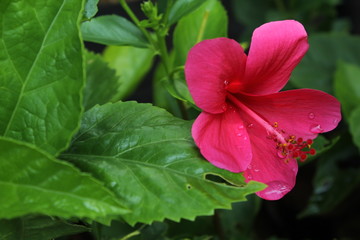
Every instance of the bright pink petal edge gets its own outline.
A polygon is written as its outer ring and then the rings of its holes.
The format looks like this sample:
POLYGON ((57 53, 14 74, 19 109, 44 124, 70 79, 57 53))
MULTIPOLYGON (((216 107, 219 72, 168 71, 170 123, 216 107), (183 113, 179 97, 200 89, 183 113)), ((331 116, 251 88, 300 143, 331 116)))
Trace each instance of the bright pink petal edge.
POLYGON ((257 95, 263 95, 278 92, 283 88, 289 79, 292 71, 305 54, 309 47, 307 39, 307 34, 303 26, 299 22, 292 20, 286 20, 284 21, 279 21, 266 23, 255 30, 252 37, 251 44, 248 56, 244 81, 244 85, 241 91, 257 95))
POLYGON ((236 110, 230 106, 228 110, 221 114, 209 114, 205 112, 202 112, 195 121, 192 127, 192 135, 197 146, 199 147, 200 151, 205 158, 214 165, 220 168, 235 172, 241 172, 245 170, 249 164, 252 158, 252 152, 249 137, 243 122, 236 110))
POLYGON ((215 38, 217 39, 204 40, 193 47, 189 52, 185 66, 185 75, 189 90, 197 106, 203 110, 210 113, 221 113, 225 111, 227 106, 226 101, 226 86, 234 81, 240 81, 240 79, 243 75, 246 61, 246 56, 240 44, 231 39, 225 38, 215 38))

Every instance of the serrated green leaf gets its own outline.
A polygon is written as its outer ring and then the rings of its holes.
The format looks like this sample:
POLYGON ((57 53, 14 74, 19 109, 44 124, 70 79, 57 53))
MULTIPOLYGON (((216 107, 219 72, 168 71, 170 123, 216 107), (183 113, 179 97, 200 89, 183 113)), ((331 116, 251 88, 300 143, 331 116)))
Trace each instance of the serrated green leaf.
POLYGON ((192 219, 200 215, 211 215, 215 208, 230 208, 232 202, 244 201, 246 195, 263 189, 265 185, 255 182, 245 183, 241 174, 236 174, 215 167, 200 157, 199 153, 192 140, 190 133, 191 122, 175 118, 165 111, 147 104, 139 104, 135 102, 119 102, 119 103, 96 106, 85 113, 81 128, 68 152, 64 153, 62 157, 104 182, 113 190, 124 205, 132 210, 131 214, 123 216, 126 221, 132 225, 138 222, 150 223, 157 220, 161 221, 166 218, 179 222, 180 218, 192 219), (207 179, 212 177, 224 179, 233 185, 217 182, 207 179))
POLYGON ((184 65, 188 52, 195 44, 205 39, 209 39, 219 37, 223 37, 227 36, 227 28, 228 20, 226 12, 220 1, 216 0, 206 0, 203 5, 196 10, 180 20, 175 29, 174 34, 175 66, 184 65))
POLYGON ((144 48, 148 48, 148 41, 138 27, 131 22, 125 18, 120 16, 114 15, 106 15, 91 19, 91 21, 84 22, 81 26, 81 31, 83 35, 84 40, 87 41, 98 43, 106 45, 115 45, 119 46, 124 45, 129 45, 144 48))
POLYGON ((116 71, 108 66, 101 56, 87 51, 86 55, 86 84, 84 94, 84 106, 86 110, 90 109, 92 107, 97 104, 104 104, 113 100, 115 100, 118 94, 119 82, 119 76, 117 76, 116 71))
POLYGON ((98 11, 98 7, 97 7, 99 0, 86 0, 85 3, 84 11, 83 13, 83 17, 85 20, 89 20, 95 16, 98 11))
POLYGON ((103 56, 104 60, 108 63, 110 67, 116 70, 116 74, 121 77, 118 79, 120 87, 117 89, 117 93, 114 99, 119 100, 119 99, 123 100, 133 92, 139 84, 145 75, 150 69, 152 65, 154 53, 151 49, 138 48, 130 46, 108 46, 104 51, 103 56))
POLYGON ((176 22, 183 17, 187 15, 197 9, 200 5, 204 3, 204 1, 202 0, 184 0, 180 1, 175 1, 175 2, 171 8, 169 14, 168 22, 169 24, 170 25, 176 22))
POLYGON ((350 113, 349 122, 350 132, 353 138, 353 141, 360 151, 360 148, 360 111, 360 107, 358 104, 358 107, 350 113))
POLYGON ((82 45, 79 37, 78 22, 83 1, 51 0, 41 0, 33 2, 22 0, 17 1, 3 0, 0 5, 0 135, 32 143, 41 148, 53 154, 58 153, 67 146, 69 140, 78 126, 81 113, 81 94, 84 83, 82 52, 82 45))
POLYGON ((13 140, 0 137, 0 146, 0 218, 9 219, 29 214, 42 214, 67 218, 73 217, 86 218, 107 223, 108 217, 126 213, 128 211, 118 203, 111 192, 100 183, 88 175, 83 173, 68 163, 60 161, 30 145, 13 140))
POLYGON ((360 37, 341 34, 313 34, 309 36, 310 48, 298 66, 294 70, 291 77, 291 81, 297 88, 310 88, 317 89, 332 93, 332 85, 333 78, 336 68, 337 62, 341 60, 348 63, 360 64, 360 37))
MULTIPOLYGON (((46 216, 30 216, 19 219, 5 220, 0 220, 0 229, 4 226, 12 229, 12 235, 17 237, 13 240, 46 240, 53 239, 59 237, 83 232, 90 231, 90 229, 82 225, 73 224, 60 219, 56 219, 46 216)), ((1 229, 0 232, 0 239, 5 240, 1 236, 1 229)), ((4 238, 9 240, 12 238, 4 238)))
POLYGON ((335 74, 334 89, 336 97, 338 98, 342 105, 342 110, 344 114, 346 119, 348 119, 352 111, 356 108, 360 106, 360 68, 358 65, 350 64, 345 63, 340 61, 337 66, 337 69, 335 74))

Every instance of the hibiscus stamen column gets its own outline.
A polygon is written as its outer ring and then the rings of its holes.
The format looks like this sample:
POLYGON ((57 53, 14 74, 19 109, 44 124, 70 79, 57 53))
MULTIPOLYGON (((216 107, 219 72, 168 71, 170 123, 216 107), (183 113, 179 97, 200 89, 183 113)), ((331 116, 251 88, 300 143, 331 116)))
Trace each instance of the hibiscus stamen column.
MULTIPOLYGON (((234 96, 232 94, 228 94, 227 97, 230 101, 242 110, 260 125, 265 128, 266 132, 270 135, 276 138, 278 142, 282 144, 286 144, 287 142, 284 137, 281 133, 274 129, 273 125, 272 125, 265 120, 240 101, 234 96)), ((277 121, 276 124, 278 124, 277 121)))

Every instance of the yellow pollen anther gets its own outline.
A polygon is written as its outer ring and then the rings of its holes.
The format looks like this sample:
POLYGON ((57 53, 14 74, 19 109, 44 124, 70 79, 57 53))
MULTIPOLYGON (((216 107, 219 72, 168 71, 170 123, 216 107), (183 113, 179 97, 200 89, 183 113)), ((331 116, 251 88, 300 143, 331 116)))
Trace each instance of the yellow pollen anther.
POLYGON ((278 122, 274 122, 273 127, 278 128, 278 122))

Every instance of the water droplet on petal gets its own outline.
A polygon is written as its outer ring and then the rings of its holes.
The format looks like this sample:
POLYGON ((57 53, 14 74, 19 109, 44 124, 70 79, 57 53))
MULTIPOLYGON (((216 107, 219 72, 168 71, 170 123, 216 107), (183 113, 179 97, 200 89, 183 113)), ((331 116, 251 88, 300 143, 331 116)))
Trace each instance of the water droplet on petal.
POLYGON ((245 137, 242 139, 246 141, 248 139, 247 136, 243 136, 245 137))
POLYGON ((312 112, 311 112, 308 114, 308 118, 312 120, 315 118, 315 114, 312 112))
POLYGON ((238 133, 237 136, 240 137, 242 136, 242 133, 238 133))
POLYGON ((310 131, 313 133, 321 133, 325 130, 319 125, 321 124, 315 124, 317 125, 313 125, 310 127, 310 131))
POLYGON ((239 129, 243 129, 245 127, 243 125, 239 125, 238 128, 239 129))
POLYGON ((226 111, 228 107, 227 108, 227 104, 223 104, 222 106, 222 110, 225 111, 226 111))
POLYGON ((246 178, 248 179, 246 180, 252 180, 253 178, 253 176, 252 175, 248 173, 246 178))
POLYGON ((266 183, 268 186, 266 189, 260 192, 259 191, 259 196, 268 200, 278 200, 291 190, 291 189, 290 185, 280 181, 275 181, 266 183))
POLYGON ((253 128, 254 124, 252 123, 251 123, 246 126, 249 128, 253 128))
POLYGON ((257 172, 261 171, 260 170, 256 168, 252 171, 257 172))
POLYGON ((229 83, 229 82, 225 80, 224 83, 224 85, 228 85, 229 83))
POLYGON ((334 118, 333 123, 335 126, 339 123, 339 119, 335 119, 334 118))
POLYGON ((248 166, 248 169, 252 169, 252 165, 250 163, 248 166))

